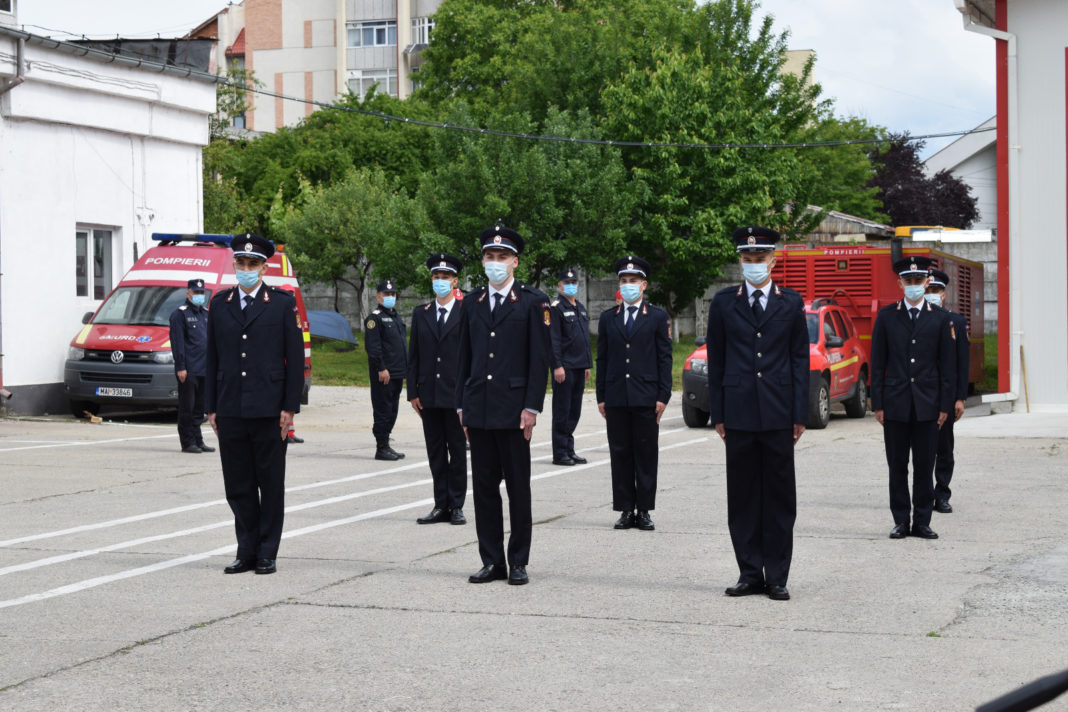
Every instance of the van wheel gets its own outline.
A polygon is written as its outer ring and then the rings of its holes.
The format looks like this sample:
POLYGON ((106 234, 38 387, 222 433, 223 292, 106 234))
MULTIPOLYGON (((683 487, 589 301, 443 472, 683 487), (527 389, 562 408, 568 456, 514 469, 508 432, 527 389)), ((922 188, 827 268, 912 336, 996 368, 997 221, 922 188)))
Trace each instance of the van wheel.
POLYGON ((699 409, 694 406, 682 403, 682 411, 684 422, 688 427, 695 428, 704 427, 708 422, 710 417, 710 413, 699 409))
POLYGON ((863 418, 867 410, 867 391, 866 382, 867 376, 866 372, 861 371, 854 396, 844 403, 847 416, 853 418, 863 418))
POLYGON ((71 400, 69 402, 71 414, 77 418, 81 418, 85 417, 85 411, 87 411, 91 414, 94 415, 98 414, 100 407, 100 403, 85 401, 71 400))
POLYGON ((828 425, 830 418, 830 407, 829 386, 826 378, 820 378, 817 387, 810 393, 809 416, 809 421, 807 427, 811 429, 823 429, 828 425))

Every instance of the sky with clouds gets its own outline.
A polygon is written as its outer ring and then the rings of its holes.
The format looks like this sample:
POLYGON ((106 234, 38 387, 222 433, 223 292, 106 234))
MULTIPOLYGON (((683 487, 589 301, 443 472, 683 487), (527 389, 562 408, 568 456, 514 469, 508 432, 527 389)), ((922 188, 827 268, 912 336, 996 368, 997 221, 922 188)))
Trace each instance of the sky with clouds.
MULTIPOLYGON (((918 135, 971 129, 994 115, 994 40, 964 30, 952 0, 762 0, 758 15, 772 14, 777 30, 790 30, 789 48, 816 51, 815 80, 821 84, 825 96, 834 99, 838 115, 857 116, 890 129, 918 135)), ((58 36, 60 31, 93 37, 131 37, 178 36, 217 13, 228 4, 217 0, 108 0, 96 4, 82 0, 17 0, 18 21, 33 33, 58 36)), ((930 140, 923 154, 928 155, 952 139, 930 140)))

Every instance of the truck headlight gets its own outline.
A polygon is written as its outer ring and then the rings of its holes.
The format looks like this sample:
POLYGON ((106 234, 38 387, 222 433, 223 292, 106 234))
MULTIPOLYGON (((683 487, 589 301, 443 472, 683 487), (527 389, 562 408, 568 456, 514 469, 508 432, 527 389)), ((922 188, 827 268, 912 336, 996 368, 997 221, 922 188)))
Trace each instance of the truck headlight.
POLYGON ((85 357, 85 349, 78 347, 71 346, 68 350, 68 360, 83 360, 85 357))
POLYGON ((171 364, 174 360, 172 351, 157 351, 153 353, 152 358, 154 362, 164 364, 171 364))
POLYGON ((695 358, 690 360, 690 366, 693 374, 707 376, 708 370, 707 359, 699 359, 695 358))

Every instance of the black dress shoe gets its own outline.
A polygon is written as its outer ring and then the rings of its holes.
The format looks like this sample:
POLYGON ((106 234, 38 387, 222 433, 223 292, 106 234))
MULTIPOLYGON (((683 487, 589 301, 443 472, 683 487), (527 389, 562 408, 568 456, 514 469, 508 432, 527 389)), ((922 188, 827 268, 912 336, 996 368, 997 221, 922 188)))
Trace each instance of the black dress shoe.
POLYGON ((287 435, 287 443, 300 444, 305 443, 304 439, 291 434, 287 435))
POLYGON ((766 588, 764 583, 740 582, 726 589, 725 594, 732 597, 738 597, 765 593, 766 588))
POLYGON ((889 535, 889 538, 894 539, 902 539, 908 536, 910 531, 909 525, 905 523, 896 524, 889 535))
POLYGON ((197 447, 203 452, 214 452, 215 448, 209 446, 202 442, 197 443, 197 447))
POLYGON ((387 446, 386 449, 394 455, 395 455, 397 459, 405 459, 405 454, 395 450, 391 446, 387 446))
POLYGON ((461 508, 456 508, 451 510, 450 523, 454 525, 465 525, 467 522, 466 518, 461 508))
POLYGON ((571 452, 569 456, 572 461, 576 464, 586 464, 589 462, 586 458, 579 456, 575 453, 571 452))
POLYGON ((551 463, 555 465, 566 466, 572 466, 576 464, 572 458, 566 456, 561 458, 554 458, 551 463))
POLYGON ((912 536, 927 539, 938 539, 938 534, 933 531, 928 525, 918 525, 914 524, 911 532, 912 536))
POLYGON ((634 514, 629 511, 624 511, 614 525, 614 528, 618 530, 629 529, 634 525, 634 514))
POLYGON ((255 567, 255 573, 261 575, 272 574, 276 572, 276 563, 275 559, 268 559, 260 558, 262 559, 257 559, 255 567))
POLYGON ((388 447, 386 448, 377 448, 375 455, 375 460, 395 461, 401 459, 403 457, 388 447))
POLYGON ((948 500, 944 499, 940 499, 935 501, 934 510, 940 513, 952 513, 953 509, 948 500))
POLYGON ((641 530, 648 531, 654 530, 655 528, 653 521, 652 521, 648 511, 639 510, 634 518, 634 525, 641 530))
POLYGON ((204 451, 201 448, 194 444, 182 448, 182 453, 196 454, 200 454, 204 451))
POLYGON ((247 559, 237 558, 229 565, 224 568, 224 574, 236 574, 252 570, 256 568, 256 559, 247 559))
POLYGON ((529 578, 525 570, 525 566, 516 566, 512 568, 508 577, 508 583, 511 585, 524 585, 529 583, 529 578))
POLYGON ((508 574, 506 566, 498 564, 494 565, 489 565, 485 566, 477 572, 469 577, 469 582, 477 584, 486 583, 498 580, 503 580, 508 578, 508 574))
POLYGON ((785 585, 767 585, 767 594, 770 599, 775 600, 790 600, 790 595, 785 585))
POLYGON ((443 508, 435 507, 425 516, 417 519, 417 524, 430 524, 450 521, 450 515, 449 510, 443 508))

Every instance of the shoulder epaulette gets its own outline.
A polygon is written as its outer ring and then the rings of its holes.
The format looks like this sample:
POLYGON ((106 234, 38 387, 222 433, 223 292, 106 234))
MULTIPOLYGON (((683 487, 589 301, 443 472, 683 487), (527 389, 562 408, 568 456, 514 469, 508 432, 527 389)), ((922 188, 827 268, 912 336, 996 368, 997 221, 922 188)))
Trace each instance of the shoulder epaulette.
POLYGON ((560 304, 560 300, 558 299, 551 301, 551 305, 552 307, 556 307, 560 304))
POLYGON ((371 314, 376 315, 380 314, 381 312, 381 310, 380 309, 376 309, 372 311, 371 314))
POLYGON ((183 304, 178 307, 178 309, 183 311, 187 310, 187 305, 183 304))

